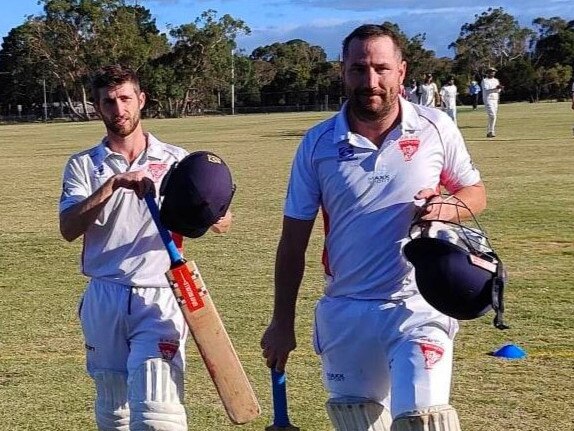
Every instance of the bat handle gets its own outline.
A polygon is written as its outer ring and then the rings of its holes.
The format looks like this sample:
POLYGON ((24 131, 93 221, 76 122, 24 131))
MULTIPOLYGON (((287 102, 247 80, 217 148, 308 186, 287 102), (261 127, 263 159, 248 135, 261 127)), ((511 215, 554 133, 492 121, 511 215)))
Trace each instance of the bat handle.
POLYGON ((169 255, 172 265, 178 263, 184 262, 184 260, 176 246, 174 241, 169 232, 162 224, 160 220, 160 213, 159 208, 155 200, 154 192, 150 192, 145 195, 145 200, 154 221, 159 231, 160 235, 169 255))
POLYGON ((274 425, 278 427, 287 427, 291 426, 288 415, 286 388, 286 376, 285 372, 280 372, 271 367, 272 395, 273 393, 274 425))

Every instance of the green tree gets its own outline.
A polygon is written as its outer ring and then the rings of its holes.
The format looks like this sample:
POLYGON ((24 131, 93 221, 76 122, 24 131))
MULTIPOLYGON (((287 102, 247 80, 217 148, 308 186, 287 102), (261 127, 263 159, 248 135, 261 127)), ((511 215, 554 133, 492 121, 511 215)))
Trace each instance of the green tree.
POLYGON ((43 66, 33 74, 56 82, 69 106, 76 116, 83 119, 90 119, 87 87, 89 75, 93 69, 105 64, 119 62, 137 68, 147 61, 150 56, 158 55, 168 49, 167 38, 159 34, 149 11, 139 6, 126 6, 122 0, 43 0, 45 14, 30 18, 27 22, 29 29, 25 43, 34 61, 43 66), (74 103, 75 99, 81 101, 81 109, 74 103))
POLYGON ((574 67, 574 21, 568 22, 559 17, 554 17, 549 19, 543 18, 536 18, 532 24, 538 27, 538 36, 535 41, 534 56, 534 60, 537 65, 545 67, 552 67, 556 64, 565 64, 574 67))
POLYGON ((33 55, 29 41, 34 29, 28 22, 12 29, 4 39, 0 53, 0 98, 5 106, 6 113, 8 113, 7 105, 11 105, 10 114, 14 114, 17 105, 22 105, 27 111, 31 109, 32 105, 42 100, 40 74, 44 67, 41 61, 33 55))
POLYGON ((277 43, 256 48, 252 53, 250 57, 252 61, 259 65, 258 69, 265 72, 266 84, 262 86, 261 90, 265 95, 264 105, 305 105, 318 103, 329 87, 330 82, 329 75, 332 66, 326 59, 326 53, 321 47, 311 45, 307 42, 300 39, 295 39, 284 43, 277 43))
POLYGON ((490 8, 486 11, 476 16, 474 23, 465 23, 461 28, 459 38, 448 47, 455 49, 455 56, 456 70, 461 71, 466 70, 469 78, 478 75, 482 75, 487 67, 494 66, 500 69, 519 58, 527 56, 529 42, 533 35, 533 30, 520 27, 514 17, 505 12, 503 8, 490 8))
POLYGON ((217 92, 227 88, 231 80, 231 73, 232 51, 236 48, 235 39, 239 33, 250 34, 250 29, 243 21, 235 19, 227 14, 218 19, 216 10, 207 10, 193 23, 184 24, 170 30, 170 35, 175 41, 171 51, 155 60, 149 73, 154 74, 153 67, 162 67, 164 72, 156 80, 155 90, 171 88, 170 94, 157 92, 152 95, 158 100, 167 100, 167 116, 182 116, 216 106, 216 98, 217 92), (159 81, 170 76, 166 69, 173 69, 172 82, 159 85, 159 81))

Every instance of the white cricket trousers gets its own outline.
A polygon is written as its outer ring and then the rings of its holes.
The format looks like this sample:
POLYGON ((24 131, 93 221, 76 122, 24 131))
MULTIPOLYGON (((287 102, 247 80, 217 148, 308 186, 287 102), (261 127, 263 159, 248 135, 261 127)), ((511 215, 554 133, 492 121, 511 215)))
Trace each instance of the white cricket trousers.
POLYGON ((487 133, 495 134, 495 129, 497 117, 498 105, 499 101, 490 101, 490 100, 485 103, 485 107, 488 119, 487 128, 487 133))
POLYGON ((80 304, 79 313, 85 340, 87 372, 93 377, 93 372, 104 370, 129 374, 134 373, 146 360, 156 358, 163 359, 177 366, 183 371, 185 366, 185 344, 188 333, 188 329, 170 288, 137 288, 94 279, 89 282, 80 304))
POLYGON ((432 406, 449 404, 453 359, 453 341, 458 328, 458 321, 435 311, 418 293, 406 299, 393 301, 381 300, 360 300, 343 297, 324 297, 318 302, 315 313, 314 345, 317 353, 321 356, 324 385, 331 398, 348 397, 359 397, 371 399, 390 409, 393 418, 404 412, 423 409, 432 406))

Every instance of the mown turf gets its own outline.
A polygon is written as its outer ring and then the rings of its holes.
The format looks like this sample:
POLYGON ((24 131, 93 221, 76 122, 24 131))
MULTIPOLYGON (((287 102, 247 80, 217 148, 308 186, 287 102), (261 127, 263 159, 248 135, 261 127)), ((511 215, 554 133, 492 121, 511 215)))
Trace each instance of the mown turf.
MULTIPOLYGON (((571 133, 574 116, 567 103, 501 105, 497 139, 485 138, 486 117, 483 110, 459 112, 459 125, 488 189, 489 206, 480 219, 508 269, 507 319, 512 328, 504 332, 493 329, 490 316, 463 324, 457 342, 452 399, 466 431, 572 430, 573 423, 574 337, 573 294, 574 238, 574 138, 571 133), (528 359, 509 363, 487 354, 505 342, 516 342, 528 352, 528 359)), ((78 269, 81 242, 67 243, 58 236, 57 210, 62 168, 69 154, 97 143, 104 130, 99 122, 64 124, 29 124, 0 126, 0 148, 4 156, 0 176, 0 221, 0 430, 93 430, 93 387, 84 372, 83 342, 75 310, 85 282, 78 269)), ((306 113, 193 118, 170 120, 144 120, 145 127, 163 140, 192 149, 208 149, 222 156, 230 166, 238 187, 232 209, 236 218, 231 233, 220 236, 211 234, 188 243, 186 254, 196 259, 259 397, 263 411, 262 417, 241 429, 262 431, 272 418, 269 375, 260 354, 259 340, 271 313, 274 254, 281 227, 281 211, 292 155, 305 130, 331 113, 306 113)), ((300 296, 297 322, 298 346, 289 363, 289 400, 293 422, 305 430, 330 430, 324 407, 326 396, 320 381, 319 362, 310 344, 312 308, 322 291, 320 253, 322 245, 321 224, 318 220, 308 253, 307 270, 300 296)), ((186 401, 190 430, 235 430, 228 421, 193 343, 189 342, 186 401)))

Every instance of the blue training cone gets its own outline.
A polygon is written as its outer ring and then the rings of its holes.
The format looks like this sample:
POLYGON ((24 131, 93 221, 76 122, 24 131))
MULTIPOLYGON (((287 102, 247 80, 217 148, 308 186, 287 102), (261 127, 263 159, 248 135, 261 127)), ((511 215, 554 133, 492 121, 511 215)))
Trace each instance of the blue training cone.
POLYGON ((522 359, 526 357, 526 353, 523 349, 518 346, 514 344, 507 344, 492 352, 492 356, 498 357, 500 358, 514 360, 518 359, 522 359))

